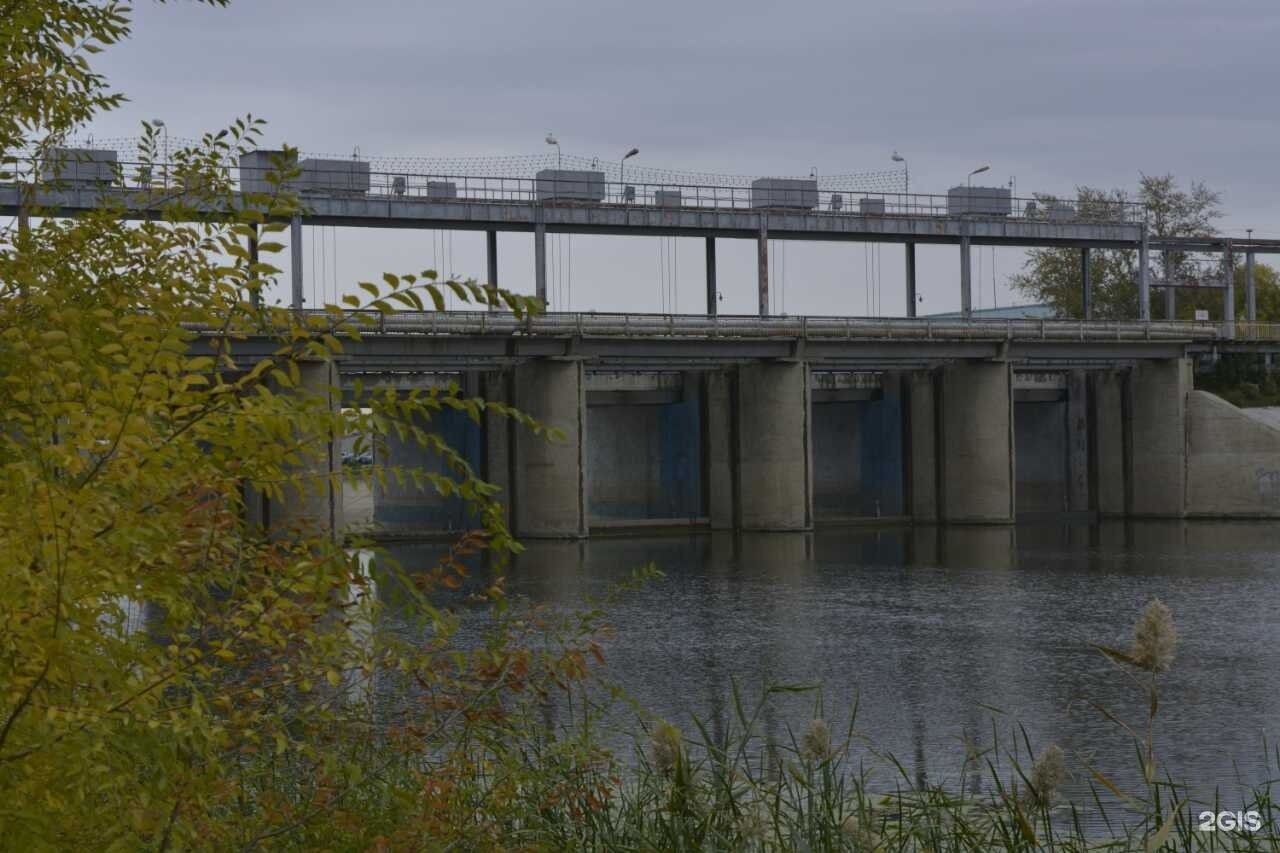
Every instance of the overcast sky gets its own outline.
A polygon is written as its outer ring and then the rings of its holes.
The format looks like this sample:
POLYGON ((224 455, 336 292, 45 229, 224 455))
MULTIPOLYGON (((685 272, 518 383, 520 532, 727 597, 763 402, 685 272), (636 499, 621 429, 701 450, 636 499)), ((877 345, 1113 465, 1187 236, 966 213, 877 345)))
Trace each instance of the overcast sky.
MULTIPOLYGON (((983 182, 1002 185, 1015 175, 1019 196, 1035 191, 1070 193, 1077 184, 1133 187, 1142 172, 1202 179, 1224 194, 1224 230, 1280 236, 1276 196, 1280 6, 1275 0, 1046 1, 940 0, 773 2, 571 0, 452 2, 239 0, 223 11, 187 3, 138 6, 134 38, 102 55, 101 66, 132 101, 91 128, 98 137, 133 136, 141 119, 163 117, 174 136, 196 136, 248 112, 269 119, 268 143, 288 142, 306 151, 395 155, 461 156, 542 154, 547 131, 557 134, 565 152, 614 160, 632 145, 641 149, 636 165, 745 174, 843 173, 890 168, 895 148, 909 159, 912 191, 943 192, 980 164, 991 163, 983 182)), ((658 310, 663 246, 657 238, 578 238, 572 238, 572 309, 658 310)), ((786 310, 791 313, 865 313, 868 251, 860 244, 790 244, 786 247, 786 310)), ((430 232, 310 231, 303 258, 327 249, 329 283, 445 262, 430 232)), ((720 286, 725 312, 754 310, 754 248, 748 241, 721 241, 720 286)), ((958 307, 956 250, 930 247, 920 249, 925 313, 958 307)), ((679 309, 701 311, 702 247, 699 240, 678 240, 679 309)), ((501 236, 500 278, 505 287, 531 288, 532 240, 515 234, 501 236)), ((903 314, 902 248, 889 244, 880 249, 883 314, 903 314)), ((1022 262, 1016 250, 982 251, 983 306, 994 296, 1007 305, 1004 277, 1022 262)), ((483 276, 483 235, 455 233, 451 272, 483 276)))

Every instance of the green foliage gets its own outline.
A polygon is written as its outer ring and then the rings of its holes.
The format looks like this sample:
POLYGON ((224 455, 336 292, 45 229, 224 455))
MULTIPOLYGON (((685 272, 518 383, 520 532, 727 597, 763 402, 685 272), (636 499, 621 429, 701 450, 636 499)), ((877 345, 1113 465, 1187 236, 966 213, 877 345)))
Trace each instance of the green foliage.
POLYGON ((1280 406, 1280 373, 1266 370, 1261 356, 1239 353, 1227 353, 1222 355, 1208 372, 1198 373, 1195 378, 1196 387, 1213 393, 1240 407, 1280 406))
MULTIPOLYGON (((1219 216, 1219 195, 1200 182, 1192 182, 1187 190, 1179 189, 1173 176, 1143 176, 1135 199, 1122 189, 1108 191, 1089 187, 1079 187, 1077 204, 1083 217, 1093 210, 1132 201, 1140 202, 1147 209, 1149 234, 1153 237, 1180 236, 1212 236, 1214 222, 1219 216)), ((1079 249, 1029 249, 1024 271, 1010 278, 1012 287, 1034 301, 1052 306, 1060 317, 1077 318, 1083 317, 1081 261, 1079 249)), ((1094 298, 1094 318, 1101 320, 1132 320, 1138 316, 1138 261, 1136 251, 1096 249, 1091 252, 1090 275, 1094 298)), ((1197 260, 1182 253, 1157 254, 1151 258, 1151 277, 1161 279, 1186 277, 1195 266, 1197 260)), ((1152 316, 1161 316, 1158 304, 1152 316)))

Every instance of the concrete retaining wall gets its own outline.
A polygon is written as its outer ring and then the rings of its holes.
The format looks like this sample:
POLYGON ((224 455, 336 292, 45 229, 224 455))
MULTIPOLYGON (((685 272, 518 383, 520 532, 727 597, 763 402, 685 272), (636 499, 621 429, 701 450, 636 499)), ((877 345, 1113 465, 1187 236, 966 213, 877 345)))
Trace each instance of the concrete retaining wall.
POLYGON ((1060 513, 1069 510, 1069 493, 1067 401, 1062 400, 1050 402, 1016 402, 1014 406, 1016 477, 1016 508, 1018 513, 1060 513))
POLYGON ((1207 392, 1191 391, 1187 396, 1187 456, 1186 477, 1187 513, 1193 516, 1280 518, 1280 427, 1262 414, 1239 408, 1207 392))
POLYGON ((870 400, 818 403, 813 405, 814 499, 815 512, 820 516, 873 518, 904 515, 904 479, 902 397, 898 377, 885 377, 882 398, 870 400))
POLYGON ((695 388, 688 388, 680 402, 664 404, 587 405, 587 456, 588 514, 591 521, 611 521, 697 518, 701 515, 701 431, 699 397, 695 388))

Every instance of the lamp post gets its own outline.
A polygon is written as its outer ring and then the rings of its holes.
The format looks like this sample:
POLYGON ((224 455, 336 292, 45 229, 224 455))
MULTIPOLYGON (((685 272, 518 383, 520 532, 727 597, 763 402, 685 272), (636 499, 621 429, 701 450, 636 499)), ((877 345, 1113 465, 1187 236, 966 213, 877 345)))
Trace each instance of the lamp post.
POLYGON ((168 144, 167 125, 163 119, 154 119, 152 123, 154 127, 160 128, 163 135, 163 154, 165 166, 163 174, 164 176, 163 180, 166 187, 168 186, 168 165, 169 159, 168 144))
POLYGON ((557 170, 561 169, 562 164, 561 159, 561 153, 560 144, 555 136, 549 132, 544 141, 549 145, 555 146, 557 150, 557 170))
POLYGON ((971 179, 974 175, 986 172, 990 170, 990 165, 988 164, 979 167, 969 173, 967 180, 967 187, 971 187, 971 179))
POLYGON ((895 150, 891 156, 891 161, 902 163, 904 171, 904 192, 909 195, 909 165, 906 159, 895 150))
POLYGON ((620 174, 619 181, 623 187, 622 191, 625 199, 625 184, 624 175, 625 161, 634 156, 638 155, 640 149, 633 147, 623 155, 620 161, 620 174))

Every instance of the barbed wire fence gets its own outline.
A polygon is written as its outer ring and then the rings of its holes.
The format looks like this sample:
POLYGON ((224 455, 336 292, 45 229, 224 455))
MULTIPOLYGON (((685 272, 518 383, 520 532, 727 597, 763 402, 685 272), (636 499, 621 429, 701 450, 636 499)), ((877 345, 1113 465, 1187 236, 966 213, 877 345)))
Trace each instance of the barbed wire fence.
MULTIPOLYGON (((540 170, 558 168, 604 172, 606 181, 693 186, 737 187, 748 188, 758 176, 662 168, 628 162, 624 170, 618 160, 572 154, 543 153, 539 154, 462 157, 438 157, 383 155, 362 156, 357 152, 342 154, 299 151, 300 159, 358 160, 369 163, 371 172, 413 175, 465 176, 497 178, 533 179, 540 170)), ((900 169, 832 174, 767 175, 774 178, 816 179, 821 190, 870 193, 902 193, 907 191, 905 172, 900 169)), ((120 163, 133 163, 141 160, 140 137, 99 137, 86 135, 69 141, 65 147, 115 150, 120 163)), ((199 139, 169 135, 158 137, 157 163, 168 161, 174 151, 202 146, 199 139)), ((33 152, 17 151, 15 157, 29 156, 33 152)), ((238 163, 228 162, 227 167, 236 167, 238 163)))

